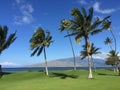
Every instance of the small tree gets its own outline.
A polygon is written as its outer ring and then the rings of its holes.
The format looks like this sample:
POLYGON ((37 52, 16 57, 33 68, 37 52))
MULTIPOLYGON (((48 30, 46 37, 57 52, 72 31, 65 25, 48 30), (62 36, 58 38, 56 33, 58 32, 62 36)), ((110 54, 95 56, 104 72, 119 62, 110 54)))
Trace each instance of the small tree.
POLYGON ((106 62, 104 62, 108 65, 112 65, 114 69, 114 72, 117 71, 118 66, 119 62, 119 60, 120 56, 118 56, 118 52, 117 54, 114 50, 111 50, 109 53, 107 59, 106 57, 106 62))
MULTIPOLYGON (((16 39, 18 37, 14 36, 16 35, 16 32, 13 33, 8 36, 8 39, 7 37, 8 31, 8 27, 6 26, 2 27, 1 25, 0 28, 0 55, 1 55, 3 51, 9 47, 16 39)), ((0 76, 2 73, 1 64, 0 67, 0 76)))
POLYGON ((113 40, 109 37, 107 37, 104 42, 106 45, 109 45, 111 50, 113 50, 112 45, 111 47, 112 41, 113 40))
MULTIPOLYGON (((90 54, 93 66, 95 72, 96 70, 96 68, 95 63, 93 57, 94 54, 97 54, 102 53, 97 51, 101 48, 96 48, 92 42, 91 47, 90 54)), ((83 59, 87 57, 87 52, 85 46, 86 45, 83 45, 83 49, 80 53, 81 59, 83 59)))
POLYGON ((32 51, 33 50, 32 54, 30 55, 33 56, 34 56, 36 53, 38 57, 42 52, 43 51, 44 51, 45 65, 45 71, 47 76, 48 74, 48 69, 47 62, 46 51, 46 47, 50 47, 49 46, 53 41, 52 40, 52 36, 50 36, 50 32, 49 31, 45 31, 41 28, 38 28, 34 34, 33 35, 31 39, 30 38, 31 47, 30 45, 32 51))
POLYGON ((118 54, 116 49, 117 45, 116 38, 114 34, 111 29, 110 27, 108 30, 108 32, 109 30, 112 36, 112 39, 108 37, 107 37, 105 41, 104 40, 105 44, 111 45, 110 46, 111 50, 108 55, 108 57, 106 63, 108 65, 112 65, 114 69, 114 72, 118 72, 118 67, 119 61, 118 54), (114 41, 114 47, 113 49, 112 44, 114 41))

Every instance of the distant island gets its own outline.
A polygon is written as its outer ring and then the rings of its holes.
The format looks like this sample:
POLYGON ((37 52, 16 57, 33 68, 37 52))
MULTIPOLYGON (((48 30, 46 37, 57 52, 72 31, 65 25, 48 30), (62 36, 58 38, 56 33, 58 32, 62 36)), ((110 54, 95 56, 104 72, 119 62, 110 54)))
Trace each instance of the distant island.
MULTIPOLYGON (((73 67, 73 63, 74 65, 73 61, 74 62, 72 57, 70 58, 59 59, 48 61, 48 67, 73 67)), ((83 60, 81 60, 79 56, 77 57, 76 58, 76 63, 77 67, 88 67, 88 65, 87 58, 83 60)), ((101 59, 93 58, 95 59, 93 59, 96 67, 107 67, 109 66, 105 64, 105 60, 101 59)), ((27 67, 44 67, 45 65, 45 63, 36 63, 38 64, 34 64, 27 67)))

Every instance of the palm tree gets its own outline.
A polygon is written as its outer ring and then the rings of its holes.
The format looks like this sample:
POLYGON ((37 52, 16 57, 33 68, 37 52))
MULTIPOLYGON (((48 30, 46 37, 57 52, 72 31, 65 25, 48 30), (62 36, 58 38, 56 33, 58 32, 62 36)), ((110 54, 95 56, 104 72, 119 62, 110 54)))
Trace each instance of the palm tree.
POLYGON ((112 39, 108 37, 107 37, 104 42, 105 44, 110 46, 111 50, 113 50, 112 45, 111 47, 112 41, 112 39))
POLYGON ((106 59, 106 64, 108 65, 112 65, 114 69, 114 72, 117 71, 119 62, 120 60, 119 61, 120 55, 119 57, 118 52, 117 54, 115 50, 111 50, 109 53, 107 58, 106 59))
POLYGON ((93 78, 92 73, 91 64, 90 55, 91 45, 89 37, 89 35, 93 35, 103 31, 104 29, 108 29, 110 26, 111 22, 110 22, 107 20, 110 16, 105 17, 103 20, 101 20, 97 17, 98 18, 94 21, 92 20, 93 16, 93 10, 92 6, 89 10, 89 11, 88 15, 86 11, 85 8, 83 8, 82 6, 81 11, 77 8, 72 9, 71 11, 71 15, 74 17, 73 20, 67 19, 63 19, 63 21, 61 21, 67 23, 65 26, 62 22, 61 24, 62 24, 61 26, 63 27, 63 31, 64 29, 69 31, 71 33, 65 36, 67 37, 68 36, 75 36, 75 38, 76 42, 80 42, 80 41, 82 38, 83 37, 85 41, 85 44, 87 52, 88 59, 89 73, 88 78, 93 78), (66 27, 67 24, 67 29, 66 27))
MULTIPOLYGON (((73 46, 72 41, 70 36, 68 36, 70 43, 73 55, 74 65, 74 69, 76 72, 76 63, 75 52, 73 46)), ((67 33, 68 34, 69 34, 68 30, 67 33)))
MULTIPOLYGON (((6 26, 2 27, 1 25, 0 28, 0 56, 5 49, 6 49, 15 41, 17 37, 14 35, 16 35, 16 31, 8 36, 8 39, 7 37, 8 31, 8 27, 6 26)), ((0 77, 2 73, 1 66, 0 64, 0 66, 0 77)))
POLYGON ((111 49, 111 51, 109 52, 111 56, 107 55, 109 56, 107 59, 106 64, 108 65, 112 65, 114 68, 114 72, 117 71, 118 73, 118 67, 119 61, 118 60, 116 61, 117 60, 112 58, 113 57, 117 58, 115 57, 119 54, 116 52, 116 45, 117 47, 115 35, 114 34, 110 28, 107 30, 109 30, 113 38, 113 41, 111 38, 107 37, 105 41, 105 44, 109 44, 111 49), (111 45, 113 42, 114 39, 114 50, 111 45))
MULTIPOLYGON (((97 51, 101 48, 96 48, 92 42, 91 47, 90 54, 93 66, 95 72, 96 70, 96 69, 93 57, 94 54, 97 54, 102 53, 97 51)), ((87 57, 87 51, 85 47, 85 45, 83 45, 83 51, 80 52, 80 56, 83 56, 81 58, 82 60, 87 57)))
MULTIPOLYGON (((72 41, 70 36, 68 36, 70 42, 71 48, 73 54, 74 66, 74 70, 76 70, 76 63, 75 52, 73 46, 72 41)), ((67 29, 67 24, 66 26, 67 22, 65 25, 65 22, 61 22, 63 21, 60 22, 64 24, 64 26, 64 27, 62 25, 59 27, 59 30, 63 31, 65 28, 64 28, 65 26, 67 29)), ((69 34, 68 30, 67 33, 68 34, 69 34)))
POLYGON ((52 36, 50 36, 50 32, 49 31, 45 31, 41 28, 38 28, 34 34, 33 35, 31 39, 30 38, 31 47, 30 45, 32 51, 33 50, 32 54, 30 55, 33 56, 34 56, 36 53, 38 57, 42 52, 43 51, 44 51, 45 65, 45 69, 46 75, 48 75, 48 71, 47 62, 46 51, 46 47, 50 47, 49 46, 53 41, 52 40, 52 36))

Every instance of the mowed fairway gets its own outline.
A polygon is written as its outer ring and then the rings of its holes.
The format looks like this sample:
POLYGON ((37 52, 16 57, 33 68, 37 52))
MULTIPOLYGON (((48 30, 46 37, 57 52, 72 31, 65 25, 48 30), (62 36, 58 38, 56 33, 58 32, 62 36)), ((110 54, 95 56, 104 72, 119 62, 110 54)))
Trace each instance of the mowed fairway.
POLYGON ((49 76, 45 76, 43 72, 23 72, 8 74, 3 75, 3 76, 0 80, 0 90, 120 90, 120 76, 113 74, 113 71, 105 70, 99 70, 95 73, 94 74, 93 73, 94 77, 93 79, 88 79, 87 77, 88 71, 81 70, 75 71, 69 70, 67 71, 58 71, 50 72, 50 74, 49 76))

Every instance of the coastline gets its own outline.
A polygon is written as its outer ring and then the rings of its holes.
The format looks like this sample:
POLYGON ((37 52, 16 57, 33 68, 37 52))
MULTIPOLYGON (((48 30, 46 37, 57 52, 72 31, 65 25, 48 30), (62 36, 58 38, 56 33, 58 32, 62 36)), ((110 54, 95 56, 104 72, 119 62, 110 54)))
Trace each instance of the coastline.
MULTIPOLYGON (((45 69, 45 67, 9 67, 5 68, 2 68, 2 72, 16 72, 29 71, 44 71, 45 69)), ((73 67, 48 67, 49 72, 50 71, 54 71, 67 70, 73 70, 73 67)), ((99 69, 106 69, 111 70, 114 68, 110 67, 96 67, 97 71, 99 69)), ((77 67, 77 70, 88 70, 88 67, 77 67)))

